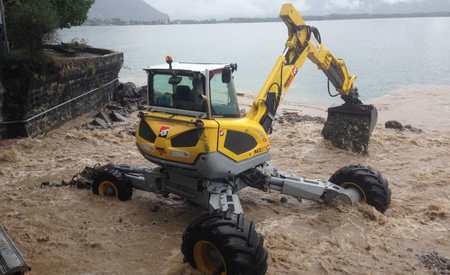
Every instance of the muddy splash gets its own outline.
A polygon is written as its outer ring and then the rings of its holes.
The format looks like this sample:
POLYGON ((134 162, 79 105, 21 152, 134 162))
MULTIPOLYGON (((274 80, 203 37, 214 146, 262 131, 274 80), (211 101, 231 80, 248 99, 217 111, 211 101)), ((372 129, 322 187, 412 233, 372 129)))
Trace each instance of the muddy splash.
MULTIPOLYGON (((431 273, 416 256, 434 252, 450 258, 450 154, 450 126, 445 123, 450 116, 444 105, 449 102, 450 88, 441 93, 434 88, 418 97, 410 93, 399 99, 412 107, 400 105, 401 114, 397 114, 398 101, 391 99, 374 102, 381 108, 382 118, 374 134, 368 157, 335 149, 320 137, 321 124, 313 121, 277 124, 273 138, 273 163, 282 169, 312 178, 327 178, 339 168, 348 164, 366 164, 381 170, 389 180, 393 193, 392 207, 383 216, 368 206, 330 208, 316 203, 291 199, 283 200, 281 195, 244 189, 241 195, 247 218, 255 221, 258 229, 265 237, 265 243, 270 252, 269 274, 427 274, 431 273), (385 129, 381 123, 385 117, 423 128, 423 133, 401 132, 385 129), (414 122, 402 114, 423 109, 424 115, 415 113, 414 122), (444 122, 436 124, 436 116, 444 122), (436 108, 436 101, 445 107, 436 108), (436 112, 431 116, 428 111, 436 112)), ((141 165, 149 165, 135 148, 133 137, 129 135, 126 127, 89 131, 80 126, 87 120, 83 118, 39 138, 22 140, 0 147, 0 211, 1 223, 6 225, 33 268, 32 275, 87 274, 197 274, 183 262, 179 249, 183 230, 200 211, 172 196, 167 199, 156 195, 137 192, 132 201, 123 203, 97 197, 86 191, 69 188, 41 188, 40 183, 68 180, 85 166, 108 162, 141 165)), ((325 116, 324 109, 290 105, 285 110, 308 114, 325 116)), ((134 123, 137 119, 134 115, 129 122, 134 123)))

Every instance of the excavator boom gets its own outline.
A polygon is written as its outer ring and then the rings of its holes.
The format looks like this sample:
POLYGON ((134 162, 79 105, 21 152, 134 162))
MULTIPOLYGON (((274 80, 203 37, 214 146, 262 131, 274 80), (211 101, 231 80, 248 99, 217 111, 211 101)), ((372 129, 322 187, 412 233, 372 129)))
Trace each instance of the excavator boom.
MULTIPOLYGON (((377 113, 373 106, 362 105, 355 84, 356 76, 351 74, 343 60, 334 56, 331 52, 322 42, 319 30, 314 27, 307 25, 301 15, 292 4, 284 4, 281 10, 280 17, 287 26, 289 35, 283 54, 279 57, 247 116, 253 120, 259 121, 267 133, 271 133, 273 122, 283 94, 287 92, 299 71, 308 59, 317 65, 320 70, 325 74, 328 80, 334 87, 345 103, 340 109, 334 108, 329 114, 327 126, 331 127, 335 125, 346 128, 356 126, 359 117, 363 127, 356 127, 364 132, 359 131, 356 136, 352 135, 347 130, 337 132, 347 133, 345 137, 341 136, 337 137, 340 141, 345 140, 346 145, 342 144, 334 144, 340 147, 350 147, 355 151, 367 151, 368 140, 376 122, 377 113), (361 143, 360 137, 361 133, 365 137, 362 146, 353 142, 356 138, 357 143, 361 143), (352 117, 346 117, 341 114, 345 114, 352 117)), ((335 129, 324 128, 324 137, 330 137, 327 132, 336 132, 335 129)))

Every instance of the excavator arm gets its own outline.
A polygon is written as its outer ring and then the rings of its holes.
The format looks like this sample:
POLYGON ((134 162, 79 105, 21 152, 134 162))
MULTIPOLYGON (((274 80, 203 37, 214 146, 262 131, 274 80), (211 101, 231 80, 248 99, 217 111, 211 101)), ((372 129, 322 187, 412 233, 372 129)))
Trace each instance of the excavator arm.
POLYGON ((318 67, 325 75, 339 93, 346 104, 351 104, 355 105, 362 104, 359 97, 355 84, 356 76, 351 74, 343 60, 335 57, 328 48, 323 45, 319 31, 314 27, 305 24, 304 19, 292 4, 284 4, 281 10, 280 17, 286 25, 288 29, 289 35, 284 52, 278 59, 274 67, 266 81, 247 116, 248 118, 259 121, 267 133, 271 133, 272 129, 272 123, 279 105, 282 94, 288 91, 298 72, 303 66, 308 59, 315 63, 318 67))

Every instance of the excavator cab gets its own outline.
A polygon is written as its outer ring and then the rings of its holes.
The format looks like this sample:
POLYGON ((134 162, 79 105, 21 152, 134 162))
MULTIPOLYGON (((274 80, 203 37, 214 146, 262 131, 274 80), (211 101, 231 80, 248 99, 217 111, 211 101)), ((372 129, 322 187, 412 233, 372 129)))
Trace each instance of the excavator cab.
MULTIPOLYGON (((191 115, 198 116, 204 118, 221 117, 236 118, 240 117, 240 111, 236 94, 233 74, 237 68, 237 64, 212 64, 178 63, 169 62, 166 64, 152 67, 146 70, 148 74, 148 102, 151 107, 167 113, 191 115)), ((167 60, 172 60, 169 56, 167 60)))
POLYGON ((176 167, 180 164, 188 170, 197 171, 200 176, 207 178, 223 177, 236 175, 268 160, 270 144, 268 134, 259 122, 246 116, 241 115, 234 82, 234 74, 237 69, 237 64, 209 64, 173 62, 169 56, 167 64, 157 65, 146 69, 148 76, 148 111, 141 113, 141 120, 137 131, 136 140, 137 145, 143 155, 150 161, 158 165, 176 167))

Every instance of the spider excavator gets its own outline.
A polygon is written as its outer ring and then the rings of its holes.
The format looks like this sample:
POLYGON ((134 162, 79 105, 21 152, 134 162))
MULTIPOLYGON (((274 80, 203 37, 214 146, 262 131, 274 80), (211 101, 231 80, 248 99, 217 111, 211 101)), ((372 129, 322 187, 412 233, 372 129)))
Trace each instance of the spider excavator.
POLYGON ((345 102, 343 106, 330 109, 328 123, 332 126, 325 126, 324 135, 347 133, 356 127, 365 132, 363 136, 368 138, 376 122, 376 109, 372 106, 362 104, 355 85, 355 76, 350 74, 343 60, 335 57, 322 43, 319 30, 306 24, 298 11, 290 4, 284 4, 281 10, 281 18, 288 28, 289 35, 284 52, 279 58, 252 106, 245 115, 241 114, 238 104, 233 77, 237 70, 237 64, 212 64, 175 62, 168 56, 165 64, 153 66, 145 70, 148 76, 148 109, 139 114, 140 120, 136 134, 137 147, 143 156, 156 166, 151 167, 132 167, 125 165, 108 165, 96 168, 92 181, 93 194, 115 197, 123 201, 130 200, 135 189, 165 195, 175 194, 204 209, 205 213, 196 218, 186 229, 183 235, 181 248, 185 261, 204 274, 240 275, 266 274, 268 253, 264 246, 263 237, 256 231, 254 223, 246 221, 238 193, 245 188, 255 188, 266 192, 275 191, 290 197, 332 204, 365 202, 381 212, 386 211, 390 205, 391 193, 386 180, 379 172, 369 167, 358 165, 345 166, 327 180, 314 180, 283 173, 270 165, 270 138, 276 113, 283 94, 287 92, 300 69, 308 59, 315 63, 324 73, 345 102), (343 129, 335 129, 341 125, 343 129))

